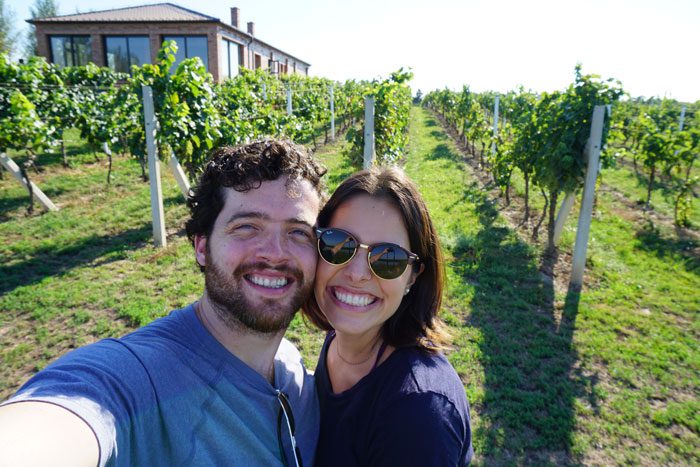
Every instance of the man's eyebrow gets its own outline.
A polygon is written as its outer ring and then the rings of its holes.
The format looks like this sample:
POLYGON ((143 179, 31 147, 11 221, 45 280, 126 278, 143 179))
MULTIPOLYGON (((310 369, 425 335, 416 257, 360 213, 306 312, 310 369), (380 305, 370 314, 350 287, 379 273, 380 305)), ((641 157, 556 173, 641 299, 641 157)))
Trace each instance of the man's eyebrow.
POLYGON ((289 218, 285 220, 285 222, 293 224, 302 224, 311 228, 314 226, 306 220, 302 218, 289 218))
POLYGON ((240 219, 244 218, 248 219, 249 218, 259 219, 262 220, 266 220, 270 219, 269 215, 256 211, 249 211, 245 212, 239 212, 234 214, 227 220, 226 225, 230 224, 240 219))
MULTIPOLYGON (((232 223, 240 219, 250 219, 269 220, 271 219, 269 215, 258 211, 250 211, 246 212, 239 212, 232 215, 227 221, 227 225, 232 223)), ((303 224, 309 227, 313 227, 313 224, 302 218, 298 217, 291 218, 286 218, 283 222, 294 224, 303 224)))

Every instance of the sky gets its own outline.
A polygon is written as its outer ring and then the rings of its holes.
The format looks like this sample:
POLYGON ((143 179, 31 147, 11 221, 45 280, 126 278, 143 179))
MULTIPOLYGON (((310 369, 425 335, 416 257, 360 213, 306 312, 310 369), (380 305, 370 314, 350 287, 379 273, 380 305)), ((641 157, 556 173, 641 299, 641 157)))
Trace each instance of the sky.
MULTIPOLYGON (((700 100, 700 0, 459 0, 356 0, 350 1, 316 0, 170 0, 176 4, 230 22, 230 8, 236 6, 241 9, 242 25, 253 20, 257 38, 312 64, 309 74, 337 80, 382 78, 401 67, 412 69, 414 76, 411 87, 424 93, 441 88, 460 89, 465 84, 477 92, 489 90, 505 92, 521 86, 537 92, 563 89, 573 81, 575 64, 582 63, 584 73, 618 79, 632 96, 667 97, 689 102, 700 100)), ((131 0, 58 0, 60 14, 93 11, 159 2, 131 0)), ((31 0, 5 0, 16 16, 17 29, 25 29, 31 0)))

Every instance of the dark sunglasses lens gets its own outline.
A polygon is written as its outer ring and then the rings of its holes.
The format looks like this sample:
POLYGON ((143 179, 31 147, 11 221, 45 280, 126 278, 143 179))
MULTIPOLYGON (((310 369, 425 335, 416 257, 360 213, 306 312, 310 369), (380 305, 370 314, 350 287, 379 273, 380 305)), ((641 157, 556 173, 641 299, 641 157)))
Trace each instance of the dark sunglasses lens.
POLYGON ((342 264, 351 259, 357 247, 356 241, 344 231, 330 229, 323 232, 319 238, 319 251, 323 259, 333 264, 342 264))
POLYGON ((403 249, 394 245, 388 244, 378 244, 373 247, 369 255, 369 260, 371 268, 378 277, 385 279, 395 279, 403 274, 408 264, 408 253, 403 249))

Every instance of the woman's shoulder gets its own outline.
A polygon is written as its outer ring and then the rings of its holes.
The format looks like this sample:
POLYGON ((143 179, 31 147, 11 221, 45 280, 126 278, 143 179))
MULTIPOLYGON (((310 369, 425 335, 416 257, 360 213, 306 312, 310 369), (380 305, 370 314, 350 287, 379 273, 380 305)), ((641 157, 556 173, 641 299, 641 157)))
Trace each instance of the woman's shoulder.
MULTIPOLYGON (((456 372, 445 356, 440 353, 432 353, 415 348, 398 350, 394 352, 393 370, 387 375, 391 381, 383 384, 384 398, 374 416, 374 432, 385 442, 380 444, 387 445, 393 440, 399 440, 400 446, 385 449, 395 460, 397 455, 405 458, 396 465, 467 465, 472 455, 469 406, 466 397, 464 386, 456 372)), ((376 464, 388 463, 380 461, 376 464)))
POLYGON ((459 406, 466 405, 466 397, 463 383, 453 367, 442 353, 428 351, 413 347, 397 349, 392 356, 386 363, 391 363, 392 368, 387 377, 395 384, 387 384, 396 392, 395 396, 399 397, 414 394, 432 394, 442 396, 459 406))

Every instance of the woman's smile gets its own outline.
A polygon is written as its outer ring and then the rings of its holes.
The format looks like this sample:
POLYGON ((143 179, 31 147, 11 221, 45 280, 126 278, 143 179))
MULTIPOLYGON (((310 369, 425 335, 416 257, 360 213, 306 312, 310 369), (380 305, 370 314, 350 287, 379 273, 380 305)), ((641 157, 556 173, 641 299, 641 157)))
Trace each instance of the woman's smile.
MULTIPOLYGON (((381 327, 396 311, 404 297, 406 288, 412 283, 415 278, 410 266, 396 279, 382 279, 376 276, 370 268, 367 254, 357 252, 350 260, 342 264, 331 264, 323 260, 318 262, 316 275, 315 294, 320 308, 339 336, 346 335, 372 337, 378 334, 381 327)), ((327 227, 341 229, 351 233, 363 244, 376 244, 386 242, 398 245, 410 251, 410 241, 402 216, 395 206, 383 199, 360 195, 345 201, 334 213, 327 227)))

